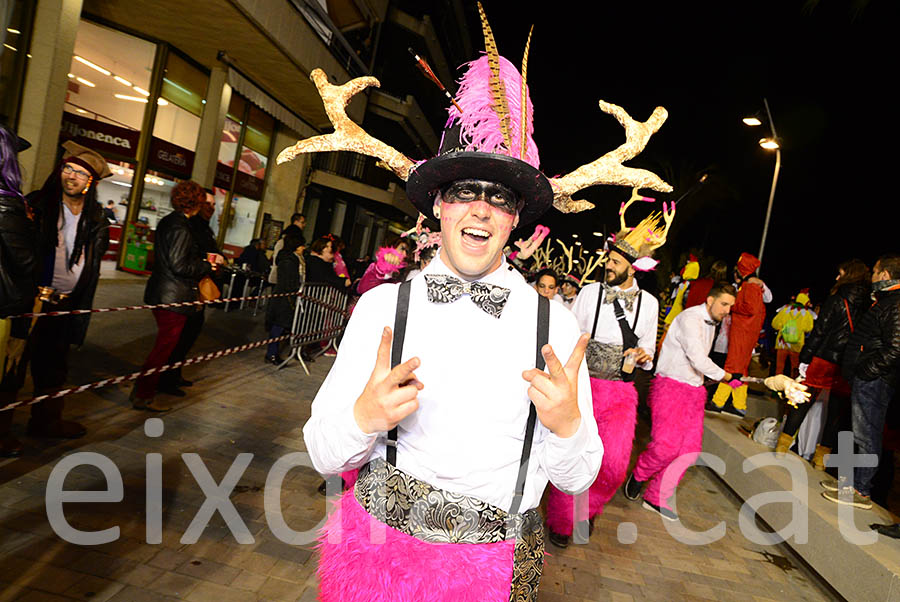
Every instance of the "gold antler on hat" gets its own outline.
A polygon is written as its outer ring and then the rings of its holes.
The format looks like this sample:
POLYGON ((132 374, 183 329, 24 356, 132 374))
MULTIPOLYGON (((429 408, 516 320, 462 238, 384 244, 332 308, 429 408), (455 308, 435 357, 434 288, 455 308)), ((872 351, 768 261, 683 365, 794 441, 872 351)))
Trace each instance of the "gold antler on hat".
POLYGON ((633 228, 628 228, 625 221, 625 214, 628 208, 637 200, 653 202, 652 198, 644 197, 638 193, 638 188, 634 188, 628 201, 623 203, 619 210, 621 230, 617 238, 617 242, 623 241, 642 255, 649 255, 654 250, 662 246, 666 241, 667 235, 675 216, 675 203, 671 203, 671 208, 667 208, 667 203, 663 202, 663 212, 654 212, 640 222, 633 228), (660 219, 666 225, 660 229, 660 219))
POLYGON ((616 117, 626 131, 626 142, 612 151, 562 177, 549 179, 555 192, 553 206, 563 213, 578 212, 593 208, 593 204, 587 201, 572 199, 572 195, 583 189, 596 184, 610 184, 652 189, 661 192, 670 192, 672 187, 655 174, 646 170, 623 166, 623 162, 632 159, 642 151, 653 134, 658 131, 667 118, 668 112, 662 107, 657 107, 646 122, 635 121, 622 107, 599 100, 599 106, 603 111, 616 117))
POLYGON ((298 154, 307 153, 337 151, 350 151, 374 157, 381 160, 397 175, 405 181, 415 163, 397 150, 368 134, 346 115, 346 107, 351 97, 369 86, 381 87, 378 79, 373 77, 358 77, 338 87, 329 83, 327 76, 321 69, 314 69, 309 78, 314 82, 323 101, 326 112, 335 129, 331 134, 316 136, 300 141, 279 153, 275 163, 281 164, 294 159, 298 154))

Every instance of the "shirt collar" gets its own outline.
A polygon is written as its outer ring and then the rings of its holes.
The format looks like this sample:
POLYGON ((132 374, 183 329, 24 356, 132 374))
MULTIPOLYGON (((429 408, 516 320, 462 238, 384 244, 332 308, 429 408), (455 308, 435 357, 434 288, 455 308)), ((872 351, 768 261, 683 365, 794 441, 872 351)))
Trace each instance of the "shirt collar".
MULTIPOLYGON (((446 275, 463 280, 444 263, 439 252, 422 271, 421 274, 437 274, 446 275)), ((480 282, 509 287, 505 283, 507 272, 508 272, 506 258, 504 256, 499 267, 483 277, 477 280, 480 282)))

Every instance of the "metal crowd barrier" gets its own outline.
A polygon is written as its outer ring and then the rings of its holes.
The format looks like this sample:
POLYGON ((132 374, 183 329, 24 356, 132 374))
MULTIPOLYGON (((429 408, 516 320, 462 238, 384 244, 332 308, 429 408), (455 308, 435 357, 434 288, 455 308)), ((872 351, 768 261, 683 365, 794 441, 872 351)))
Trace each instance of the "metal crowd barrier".
POLYGON ((309 371, 301 353, 303 347, 314 343, 327 342, 316 355, 320 355, 332 345, 337 352, 339 339, 343 332, 348 318, 347 311, 349 296, 347 292, 325 283, 305 283, 301 287, 299 296, 295 304, 291 335, 291 350, 284 362, 277 367, 281 368, 295 358, 299 362, 308 376, 309 371))
MULTIPOLYGON (((279 368, 296 358, 301 364, 306 374, 310 374, 301 354, 303 346, 321 342, 328 342, 316 355, 332 346, 337 350, 339 339, 347 322, 349 297, 347 292, 322 283, 310 283, 301 286, 299 292, 268 295, 272 297, 294 297, 294 313, 291 333, 213 352, 172 364, 119 376, 106 378, 92 383, 64 388, 27 399, 16 401, 0 407, 0 412, 11 410, 16 407, 30 405, 49 399, 96 389, 179 367, 211 360, 288 339, 291 346, 290 356, 279 368)), ((32 319, 45 316, 77 315, 87 313, 99 313, 214 304, 222 302, 217 300, 104 308, 28 313, 4 318, 0 321, 5 322, 16 319, 32 319)), ((241 302, 242 308, 248 297, 234 298, 229 295, 224 300, 226 308, 230 302, 241 302)), ((0 357, 0 378, 6 369, 4 352, 0 357)), ((224 286, 230 294, 236 274, 232 274, 231 281, 224 286)), ((0 344, 6 347, 9 333, 4 332, 0 344)), ((248 299, 255 301, 258 309, 260 296, 248 299)))

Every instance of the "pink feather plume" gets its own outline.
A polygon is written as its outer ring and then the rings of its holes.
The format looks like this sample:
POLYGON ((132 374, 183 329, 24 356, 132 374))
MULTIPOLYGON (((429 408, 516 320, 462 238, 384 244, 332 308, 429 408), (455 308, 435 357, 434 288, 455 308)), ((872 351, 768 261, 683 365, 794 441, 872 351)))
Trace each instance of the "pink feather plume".
MULTIPOLYGON (((466 151, 472 151, 501 154, 518 158, 521 145, 520 137, 521 127, 521 76, 517 68, 505 58, 499 56, 500 70, 500 77, 504 85, 509 109, 509 133, 512 150, 505 147, 499 116, 494 111, 490 86, 490 68, 487 55, 467 64, 467 70, 461 81, 456 96, 457 102, 463 109, 462 116, 454 106, 449 108, 448 127, 458 122, 461 126, 461 138, 466 145, 466 151)), ((529 96, 527 96, 526 156, 525 161, 538 169, 540 162, 537 146, 532 138, 533 132, 533 106, 529 96)))

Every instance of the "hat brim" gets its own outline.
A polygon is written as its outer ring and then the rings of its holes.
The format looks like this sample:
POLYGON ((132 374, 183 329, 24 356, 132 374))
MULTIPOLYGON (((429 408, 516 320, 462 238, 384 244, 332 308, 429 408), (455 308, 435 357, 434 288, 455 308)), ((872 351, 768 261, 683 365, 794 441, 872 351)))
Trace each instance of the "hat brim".
POLYGON ((435 157, 416 167, 409 175, 406 188, 407 196, 422 214, 435 220, 433 208, 435 194, 442 186, 458 180, 470 178, 493 181, 509 186, 523 198, 525 204, 519 213, 519 227, 540 218, 553 204, 553 190, 547 177, 532 165, 515 158, 499 154, 465 151, 453 151, 435 157))

